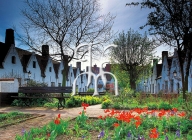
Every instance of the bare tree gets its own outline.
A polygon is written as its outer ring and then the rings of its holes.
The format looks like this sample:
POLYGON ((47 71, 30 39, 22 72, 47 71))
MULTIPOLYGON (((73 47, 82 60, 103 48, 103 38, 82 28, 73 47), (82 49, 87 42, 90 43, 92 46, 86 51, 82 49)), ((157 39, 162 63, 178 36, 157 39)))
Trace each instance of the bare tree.
POLYGON ((126 34, 123 32, 119 34, 118 39, 117 37, 114 41, 114 44, 118 45, 118 47, 112 49, 111 56, 112 56, 112 60, 116 61, 122 65, 120 65, 122 69, 128 72, 129 77, 130 81, 130 85, 132 89, 136 89, 136 82, 139 78, 143 72, 150 68, 151 64, 151 60, 153 59, 155 51, 156 45, 157 45, 154 40, 149 40, 149 39, 146 34, 142 35, 135 31, 131 29, 126 34))
POLYGON ((186 99, 186 95, 185 93, 187 89, 188 91, 188 80, 190 64, 192 56, 192 5, 192 1, 190 0, 144 0, 141 3, 137 2, 128 3, 127 5, 141 5, 141 8, 146 8, 151 9, 151 11, 148 16, 148 20, 146 24, 140 28, 143 28, 149 25, 149 31, 152 35, 156 35, 156 36, 160 41, 173 47, 177 48, 180 70, 181 71, 182 83, 183 98, 186 99), (187 62, 186 67, 184 66, 185 62, 186 60, 187 62))
MULTIPOLYGON (((68 64, 74 57, 74 49, 79 45, 83 43, 92 43, 101 45, 108 42, 111 38, 112 33, 111 30, 113 23, 115 17, 110 15, 110 12, 106 15, 99 15, 100 6, 97 0, 44 0, 25 0, 26 7, 21 11, 26 20, 21 23, 24 33, 24 35, 20 35, 20 40, 24 43, 28 45, 33 51, 37 52, 42 53, 40 47, 43 43, 50 46, 50 56, 54 59, 59 59, 64 61, 63 85, 65 85, 66 78, 68 70, 68 64)), ((87 51, 84 49, 81 54, 83 57, 87 51)), ((99 49, 96 46, 95 49, 99 49)))

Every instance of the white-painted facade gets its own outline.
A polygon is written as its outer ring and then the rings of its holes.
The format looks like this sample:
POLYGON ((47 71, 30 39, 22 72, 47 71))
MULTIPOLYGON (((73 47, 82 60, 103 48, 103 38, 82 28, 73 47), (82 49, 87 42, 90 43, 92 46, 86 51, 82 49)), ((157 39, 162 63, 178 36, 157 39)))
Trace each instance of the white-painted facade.
MULTIPOLYGON (((176 48, 173 55, 174 56, 168 57, 168 53, 167 51, 167 55, 163 55, 163 51, 162 54, 162 67, 158 67, 156 66, 161 64, 157 64, 153 65, 153 71, 151 75, 151 76, 142 80, 141 81, 138 85, 139 88, 137 90, 149 93, 153 93, 155 94, 160 92, 167 93, 179 93, 182 87, 181 74, 180 66, 179 65, 178 60, 178 56, 176 48), (160 69, 156 70, 158 69, 156 68, 162 68, 160 69), (173 74, 175 73, 176 75, 173 74), (142 87, 143 85, 143 89, 142 87), (158 71, 160 72, 157 72, 158 71)), ((192 92, 192 63, 191 61, 190 66, 188 81, 188 92, 192 92)), ((186 65, 186 63, 184 63, 184 68, 186 65)), ((166 52, 165 50, 164 52, 166 52)))
MULTIPOLYGON (((7 50, 5 56, 1 57, 0 58, 0 78, 14 78, 18 79, 19 83, 19 86, 26 86, 28 81, 29 80, 33 80, 41 83, 42 82, 46 83, 49 86, 61 86, 62 84, 63 78, 63 74, 64 66, 63 62, 56 62, 52 60, 49 56, 49 49, 47 45, 43 45, 42 48, 42 56, 38 55, 33 52, 29 52, 25 50, 15 47, 14 42, 14 31, 11 29, 7 29, 6 32, 6 37, 7 39, 5 43, 0 42, 0 47, 3 49, 2 47, 8 47, 6 48, 7 50), (29 75, 30 72, 30 77, 29 75)), ((91 84, 87 88, 87 78, 86 74, 84 74, 78 77, 76 85, 77 85, 78 91, 82 92, 86 92, 88 88, 93 88, 94 88, 94 82, 95 82, 92 78, 91 84)), ((77 76, 82 72, 80 68, 82 63, 78 63, 78 67, 76 66, 76 70, 74 75, 74 69, 71 64, 69 67, 68 74, 68 75, 66 83, 66 86, 72 86, 74 80, 76 76, 77 76)), ((98 84, 102 84, 102 80, 98 80, 98 84)), ((99 88, 98 91, 103 91, 103 85, 102 88, 99 88)))

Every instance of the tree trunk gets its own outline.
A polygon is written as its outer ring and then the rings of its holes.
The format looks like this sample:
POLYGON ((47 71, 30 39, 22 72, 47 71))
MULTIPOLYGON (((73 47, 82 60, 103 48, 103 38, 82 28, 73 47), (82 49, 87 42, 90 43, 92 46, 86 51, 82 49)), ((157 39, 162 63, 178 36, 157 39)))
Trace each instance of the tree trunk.
POLYGON ((131 89, 135 90, 136 89, 136 85, 137 73, 136 74, 137 71, 135 67, 130 67, 129 73, 130 81, 130 85, 131 89))
POLYGON ((188 34, 187 31, 184 37, 184 43, 183 41, 184 47, 184 52, 186 52, 185 56, 186 55, 185 61, 187 61, 187 63, 185 67, 184 66, 184 62, 182 61, 182 57, 181 52, 182 51, 178 50, 178 55, 180 64, 183 64, 179 66, 183 66, 181 68, 182 71, 181 72, 182 77, 183 93, 183 98, 186 102, 187 96, 186 97, 186 92, 188 89, 188 80, 190 67, 191 61, 192 45, 192 40, 191 42, 192 34, 192 33, 188 34), (185 76, 184 73, 184 67, 185 69, 185 76))
POLYGON ((181 72, 182 86, 183 97, 184 101, 186 98, 185 91, 186 93, 186 88, 185 79, 186 79, 184 75, 184 69, 183 64, 184 66, 184 61, 182 60, 183 58, 182 57, 182 53, 180 49, 178 49, 178 56, 180 67, 181 72))
POLYGON ((135 80, 130 77, 130 85, 131 89, 135 90, 136 88, 136 84, 135 80))
POLYGON ((66 81, 68 77, 68 68, 69 70, 68 65, 68 61, 63 61, 64 65, 63 63, 64 67, 63 74, 62 86, 66 86, 66 81))

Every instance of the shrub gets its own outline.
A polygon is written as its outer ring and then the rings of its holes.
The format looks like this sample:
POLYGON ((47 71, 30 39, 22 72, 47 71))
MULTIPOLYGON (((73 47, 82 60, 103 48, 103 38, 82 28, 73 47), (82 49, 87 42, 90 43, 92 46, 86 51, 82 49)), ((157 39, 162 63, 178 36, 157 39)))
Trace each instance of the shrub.
POLYGON ((121 105, 117 103, 114 103, 112 106, 112 108, 117 109, 121 109, 121 105))
POLYGON ((44 105, 44 107, 53 108, 58 107, 58 100, 54 98, 53 101, 54 102, 46 102, 44 105))
POLYGON ((47 83, 35 81, 33 80, 29 80, 27 84, 29 87, 47 87, 49 85, 47 83))
POLYGON ((158 109, 158 105, 156 104, 148 104, 147 107, 148 105, 148 109, 153 110, 154 109, 158 109))
POLYGON ((68 108, 73 107, 80 107, 82 102, 86 103, 90 105, 100 104, 102 101, 102 99, 98 97, 88 96, 82 96, 84 97, 80 96, 74 96, 70 97, 69 99, 67 99, 66 103, 66 107, 70 107, 68 108))
POLYGON ((160 109, 168 110, 173 108, 172 107, 169 103, 165 102, 161 102, 163 103, 160 103, 159 108, 160 109))
MULTIPOLYGON (((27 99, 25 102, 21 99, 17 99, 13 100, 12 104, 10 105, 17 106, 27 106, 25 105, 32 106, 44 106, 45 103, 50 102, 50 99, 40 98, 35 98, 33 99, 27 99)), ((47 84, 43 82, 39 82, 31 80, 29 80, 27 85, 31 87, 45 87, 49 86, 47 84)), ((46 94, 40 95, 42 94, 37 93, 39 94, 35 93, 27 93, 27 95, 32 96, 46 96, 46 94)), ((25 96, 25 94, 21 93, 17 94, 20 96, 25 96)))
POLYGON ((102 109, 107 108, 112 104, 112 101, 109 99, 108 99, 102 102, 102 109))
POLYGON ((89 88, 87 91, 88 92, 94 92, 94 89, 93 88, 89 88))

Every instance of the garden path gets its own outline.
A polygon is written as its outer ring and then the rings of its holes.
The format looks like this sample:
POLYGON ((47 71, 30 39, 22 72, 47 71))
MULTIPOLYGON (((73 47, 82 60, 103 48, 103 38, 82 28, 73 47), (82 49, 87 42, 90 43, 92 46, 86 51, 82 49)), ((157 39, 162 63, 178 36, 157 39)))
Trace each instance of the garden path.
MULTIPOLYGON (((82 110, 83 109, 82 107, 70 108, 66 108, 58 110, 59 109, 51 109, 40 107, 30 107, 32 108, 26 107, 0 107, 0 112, 1 112, 20 111, 25 113, 38 114, 44 114, 44 116, 35 118, 36 119, 31 119, 24 122, 19 123, 14 125, 8 126, 1 128, 0 129, 0 140, 14 140, 16 135, 17 134, 21 134, 21 133, 23 129, 27 131, 34 127, 41 127, 48 123, 52 120, 57 117, 58 114, 61 114, 61 118, 63 119, 68 118, 72 118, 70 119, 77 117, 82 110)), ((103 115, 105 114, 103 110, 102 108, 101 110, 101 105, 100 104, 98 105, 89 106, 86 112, 89 117, 98 117, 99 115, 103 115)))

